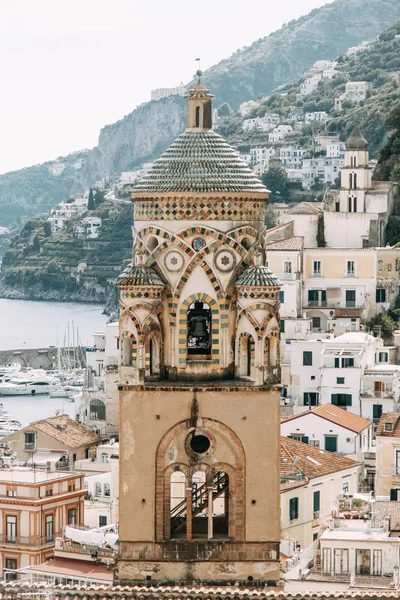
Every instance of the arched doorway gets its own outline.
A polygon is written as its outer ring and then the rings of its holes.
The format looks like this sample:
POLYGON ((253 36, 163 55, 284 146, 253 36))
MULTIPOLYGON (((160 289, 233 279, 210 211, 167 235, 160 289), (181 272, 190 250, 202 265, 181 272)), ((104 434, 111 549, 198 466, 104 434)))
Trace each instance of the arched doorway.
POLYGON ((93 420, 106 420, 106 407, 105 403, 101 400, 99 399, 95 399, 90 402, 90 419, 93 420))

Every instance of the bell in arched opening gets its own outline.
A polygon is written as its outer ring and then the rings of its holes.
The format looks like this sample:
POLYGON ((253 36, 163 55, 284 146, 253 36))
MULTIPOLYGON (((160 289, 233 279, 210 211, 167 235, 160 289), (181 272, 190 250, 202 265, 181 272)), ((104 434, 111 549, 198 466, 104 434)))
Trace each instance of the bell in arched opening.
POLYGON ((191 305, 188 312, 188 328, 187 350, 188 354, 192 354, 211 355, 211 311, 209 305, 201 301, 197 301, 191 305))

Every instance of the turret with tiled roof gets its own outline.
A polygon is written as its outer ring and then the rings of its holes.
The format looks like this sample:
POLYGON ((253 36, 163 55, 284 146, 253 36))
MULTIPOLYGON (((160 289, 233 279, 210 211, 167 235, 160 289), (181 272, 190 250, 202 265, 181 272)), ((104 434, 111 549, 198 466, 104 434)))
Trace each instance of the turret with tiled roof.
POLYGON ((216 192, 229 192, 250 194, 267 198, 268 193, 266 188, 233 148, 218 134, 212 130, 212 113, 211 104, 212 96, 209 91, 201 82, 199 76, 199 81, 189 92, 187 96, 187 128, 158 159, 150 170, 137 184, 134 189, 133 198, 169 192, 189 192, 197 194, 212 194, 216 192))

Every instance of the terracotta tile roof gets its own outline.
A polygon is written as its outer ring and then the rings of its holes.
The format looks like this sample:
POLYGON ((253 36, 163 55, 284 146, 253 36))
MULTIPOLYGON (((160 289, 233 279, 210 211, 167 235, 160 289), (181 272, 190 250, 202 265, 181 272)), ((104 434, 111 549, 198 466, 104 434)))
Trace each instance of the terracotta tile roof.
POLYGON ((89 561, 71 559, 67 558, 57 557, 38 565, 34 565, 28 567, 28 571, 38 572, 45 574, 55 574, 60 576, 60 577, 89 579, 93 579, 111 584, 113 580, 113 572, 104 565, 99 565, 89 561))
POLYGON ((83 446, 92 444, 101 441, 101 437, 96 433, 85 426, 75 421, 68 416, 64 414, 31 423, 29 427, 34 427, 40 431, 58 440, 70 448, 77 448, 83 446))
POLYGON ((376 431, 376 436, 393 437, 400 437, 400 413, 383 413, 378 424, 376 431), (385 430, 385 424, 391 424, 392 426, 391 430, 385 430))
POLYGON ((346 428, 354 432, 359 433, 371 426, 371 422, 365 418, 361 417, 332 404, 325 404, 295 415, 290 416, 282 420, 282 422, 290 421, 309 414, 314 414, 329 421, 346 428))
POLYGON ((276 250, 280 251, 287 250, 299 251, 303 249, 304 243, 304 237, 300 236, 294 236, 280 241, 272 242, 266 245, 266 251, 272 250, 276 250))
POLYGON ((216 600, 223 598, 229 600, 250 600, 254 598, 283 600, 317 600, 322 597, 326 600, 338 600, 355 599, 375 600, 378 598, 384 600, 398 598, 398 590, 364 589, 351 590, 347 589, 330 591, 329 583, 319 582, 321 591, 315 590, 315 584, 310 580, 310 590, 302 588, 297 591, 276 591, 280 588, 262 587, 241 587, 233 585, 209 586, 205 584, 191 585, 132 585, 128 586, 100 584, 94 586, 90 584, 73 586, 60 584, 32 583, 27 583, 20 581, 3 582, 0 585, 0 592, 4 597, 16 599, 29 595, 33 598, 44 597, 47 592, 60 600, 75 598, 73 600, 86 600, 90 598, 108 598, 128 600, 172 600, 197 600, 201 598, 216 600))
POLYGON ((179 136, 154 164, 147 174, 134 186, 133 192, 137 197, 142 194, 169 192, 245 192, 267 194, 267 189, 261 182, 233 148, 218 134, 211 130, 204 132, 187 131, 179 136))
POLYGON ((358 467, 360 463, 341 455, 334 453, 291 439, 281 436, 281 476, 293 473, 303 473, 307 478, 312 479, 351 468, 358 467), (297 463, 295 467, 295 460, 297 463))

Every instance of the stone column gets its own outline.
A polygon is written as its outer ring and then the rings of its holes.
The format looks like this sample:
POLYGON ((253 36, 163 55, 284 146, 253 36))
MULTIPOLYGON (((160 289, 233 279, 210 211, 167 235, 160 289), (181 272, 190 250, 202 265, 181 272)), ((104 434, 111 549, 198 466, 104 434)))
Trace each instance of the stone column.
POLYGON ((186 537, 187 541, 192 541, 192 487, 187 487, 186 490, 186 537))
POLYGON ((208 539, 213 539, 213 488, 209 486, 208 491, 208 539))

